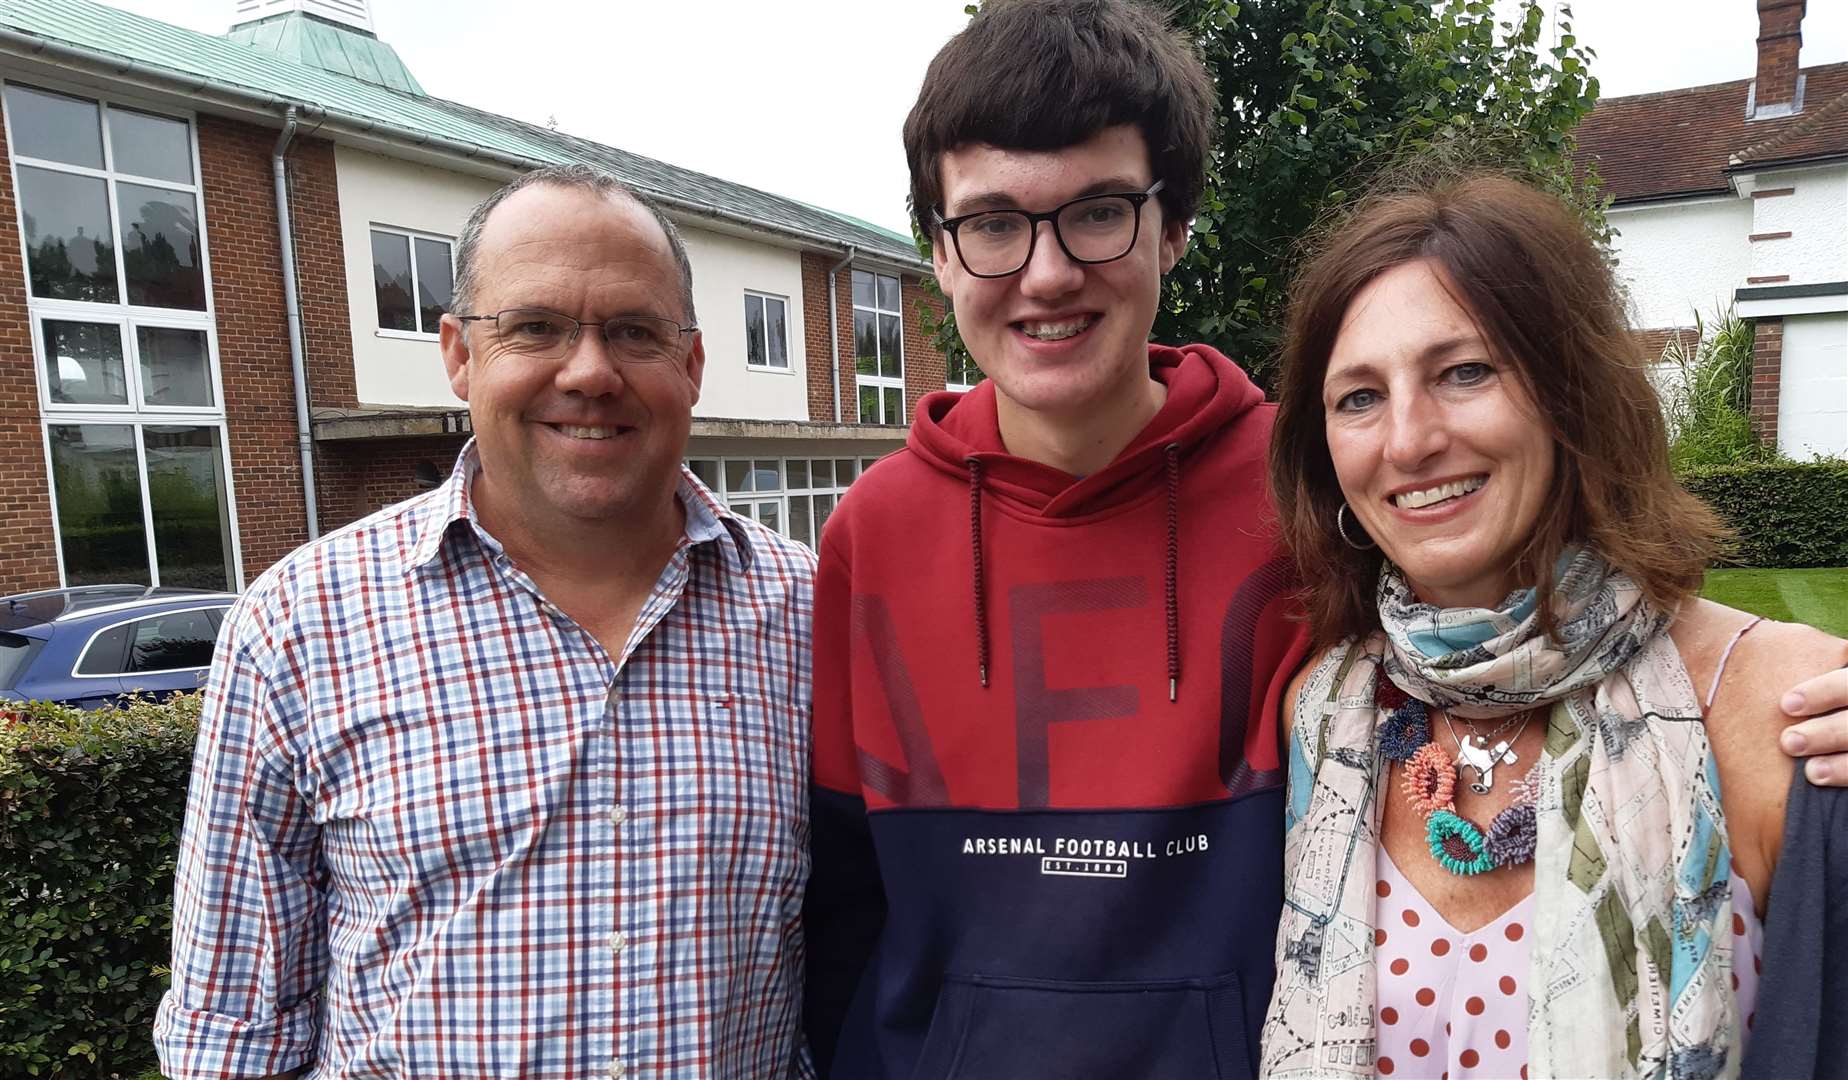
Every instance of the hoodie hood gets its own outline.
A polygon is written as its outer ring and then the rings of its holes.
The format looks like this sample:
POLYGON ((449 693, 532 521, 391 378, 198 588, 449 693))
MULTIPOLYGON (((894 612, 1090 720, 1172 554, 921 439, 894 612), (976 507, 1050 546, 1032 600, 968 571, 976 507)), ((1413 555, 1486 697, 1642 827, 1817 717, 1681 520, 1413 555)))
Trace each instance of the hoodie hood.
POLYGON ((1165 469, 1175 447, 1182 458, 1198 444, 1226 427, 1236 416, 1262 403, 1263 394, 1242 370, 1212 347, 1196 344, 1177 348, 1150 344, 1148 351, 1151 377, 1167 385, 1167 400, 1145 428, 1107 467, 1092 475, 1078 478, 1059 469, 1009 454, 998 431, 994 383, 986 380, 968 392, 938 392, 923 398, 906 442, 915 455, 943 472, 966 478, 977 468, 983 490, 1028 517, 1071 518, 1103 511, 1135 499, 1147 491, 1147 477, 1165 469))
POLYGON ((907 441, 911 450, 930 465, 967 483, 972 584, 971 591, 979 680, 984 689, 989 685, 991 652, 983 499, 996 498, 1024 519, 1071 522, 1130 503, 1158 485, 1165 491, 1165 548, 1162 552, 1166 666, 1169 698, 1176 701, 1181 671, 1178 592, 1181 470, 1187 453, 1262 402, 1262 394, 1246 375, 1221 354, 1202 344, 1178 348, 1150 345, 1150 374, 1168 388, 1165 403, 1137 436, 1105 469, 1084 478, 1007 453, 998 430, 994 385, 988 381, 963 394, 935 394, 924 399, 907 441))

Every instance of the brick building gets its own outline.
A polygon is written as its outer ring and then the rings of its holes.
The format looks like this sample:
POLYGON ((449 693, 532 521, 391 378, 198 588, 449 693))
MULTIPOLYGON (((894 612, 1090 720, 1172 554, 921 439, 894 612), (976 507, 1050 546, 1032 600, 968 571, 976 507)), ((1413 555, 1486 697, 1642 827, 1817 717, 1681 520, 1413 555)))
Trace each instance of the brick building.
POLYGON ((1621 273, 1628 285, 1645 342, 1655 355, 1676 338, 1691 345, 1693 317, 1730 309, 1755 324, 1755 367, 1751 409, 1755 430, 1793 457, 1848 454, 1848 63, 1799 67, 1804 0, 1756 0, 1760 26, 1754 79, 1603 100, 1577 130, 1581 158, 1595 163, 1613 202, 1608 214, 1621 273))
POLYGON ((238 588, 301 542, 435 483, 467 437, 469 416, 444 379, 434 328, 450 297, 454 239, 473 204, 517 172, 561 161, 597 164, 657 200, 682 229, 694 264, 696 305, 709 361, 689 454, 693 468, 734 506, 807 543, 863 464, 897 447, 920 396, 957 383, 923 327, 937 304, 924 289, 929 270, 908 237, 826 210, 428 95, 372 26, 362 0, 240 0, 240 22, 224 36, 203 35, 84 0, 12 0, 1 6, 0 220, 21 242, 0 245, 0 485, 9 511, 0 523, 0 593, 113 580, 238 588))

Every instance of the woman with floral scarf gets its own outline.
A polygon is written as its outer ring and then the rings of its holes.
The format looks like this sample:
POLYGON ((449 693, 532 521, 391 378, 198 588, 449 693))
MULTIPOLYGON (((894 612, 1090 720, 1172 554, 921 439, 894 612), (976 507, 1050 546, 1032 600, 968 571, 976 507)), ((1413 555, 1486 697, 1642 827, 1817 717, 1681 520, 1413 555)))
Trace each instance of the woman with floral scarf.
POLYGON ((1266 1077, 1678 1077, 1834 1075, 1845 1001, 1822 985, 1841 966, 1844 873, 1826 861, 1838 795, 1809 787, 1779 750, 1781 689, 1848 661, 1846 643, 1807 627, 1772 623, 1698 598, 1703 572, 1724 541, 1717 519, 1670 476, 1663 419, 1609 266, 1564 203, 1505 177, 1474 175, 1372 197, 1340 224, 1298 280, 1273 445, 1273 485, 1283 531, 1300 563, 1320 652, 1296 681, 1286 707, 1289 785, 1283 922, 1262 1054, 1266 1077))

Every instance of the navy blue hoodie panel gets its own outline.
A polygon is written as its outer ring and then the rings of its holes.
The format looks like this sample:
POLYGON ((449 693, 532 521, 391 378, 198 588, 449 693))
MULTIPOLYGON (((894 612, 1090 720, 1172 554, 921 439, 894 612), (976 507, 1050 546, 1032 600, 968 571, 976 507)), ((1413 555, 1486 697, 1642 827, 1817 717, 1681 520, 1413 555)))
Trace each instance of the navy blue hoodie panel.
POLYGON ((820 1075, 829 1076, 833 1055, 856 990, 884 926, 886 907, 864 799, 816 785, 811 788, 811 840, 813 869, 805 896, 803 918, 807 968, 804 983, 804 1030, 820 1075))
POLYGON ((858 985, 830 1075, 857 1080, 1017 1080, 1023 1077, 1129 1077, 1236 1080, 1254 1076, 1256 1048, 1273 977, 1274 940, 1281 906, 1282 790, 1273 788, 1230 801, 1183 808, 1097 811, 894 810, 869 815, 889 908, 875 953, 858 985))

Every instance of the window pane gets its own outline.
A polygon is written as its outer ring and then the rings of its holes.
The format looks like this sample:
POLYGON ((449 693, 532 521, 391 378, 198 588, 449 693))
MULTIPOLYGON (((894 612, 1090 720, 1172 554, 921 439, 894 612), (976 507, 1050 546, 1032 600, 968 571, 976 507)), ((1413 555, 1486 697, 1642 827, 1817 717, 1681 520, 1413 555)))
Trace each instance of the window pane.
POLYGON ((205 309, 205 290, 193 195, 118 181, 117 191, 129 304, 200 310, 205 309))
POLYGON ((902 330, 899 317, 880 314, 878 318, 879 346, 880 350, 880 375, 891 378, 902 377, 902 371, 900 338, 902 330))
POLYGON ((832 495, 816 495, 814 499, 815 530, 818 537, 823 535, 825 523, 832 510, 836 497, 832 495))
POLYGON ((880 422, 880 413, 879 390, 877 386, 860 385, 858 389, 859 402, 858 419, 860 423, 875 424, 880 422))
POLYGON ((836 459, 834 472, 836 484, 840 487, 845 487, 851 484, 854 474, 854 463, 852 459, 836 459))
POLYGON ((196 610, 167 614, 133 623, 126 670, 136 673, 182 670, 210 666, 216 632, 205 610, 196 610))
POLYGON ((857 373, 871 375, 878 375, 878 347, 876 315, 871 312, 855 310, 853 317, 856 365, 857 373))
POLYGON ((88 405, 100 404, 119 405, 127 404, 126 372, 122 349, 121 332, 118 325, 46 319, 42 324, 46 373, 49 398, 53 403, 88 405))
POLYGON ((53 425, 49 431, 53 480, 66 576, 68 585, 119 583, 150 584, 150 577, 133 428, 127 425, 53 425))
POLYGON ((438 332, 441 315, 449 310, 452 302, 453 280, 450 245, 444 242, 417 237, 415 241, 416 279, 422 332, 434 334, 438 332))
POLYGON ((886 388, 884 392, 884 423, 889 424, 903 424, 902 412, 903 394, 902 390, 895 388, 886 388))
POLYGON ((371 235, 379 329, 412 331, 416 329, 415 312, 411 292, 411 275, 408 236, 373 231, 371 235))
POLYGON ((194 180, 188 125, 183 121, 112 107, 108 110, 113 167, 115 171, 191 184, 194 180))
POLYGON ((766 314, 770 367, 788 369, 787 340, 785 304, 782 300, 768 299, 764 302, 766 314))
POLYGON ((745 311, 747 358, 747 365, 762 366, 768 363, 764 340, 764 303, 762 297, 747 295, 745 299, 745 311))
POLYGON ((832 461, 827 459, 819 459, 811 462, 813 477, 813 486, 817 489, 827 489, 834 485, 832 461))
POLYGON ((177 406, 208 407, 214 404, 206 332, 198 330, 142 326, 135 328, 144 402, 149 406, 177 406))
POLYGON ((807 459, 797 459, 793 458, 787 460, 785 466, 789 490, 804 490, 810 487, 808 463, 807 459))
POLYGON ((105 181, 19 165, 17 169, 21 220, 28 252, 32 295, 44 298, 115 303, 118 299, 115 258, 105 181))
POLYGON ((881 275, 877 277, 878 285, 879 307, 884 310, 896 312, 900 310, 900 288, 898 278, 881 275))
POLYGON ((10 150, 17 156, 34 157, 98 169, 104 167, 99 112, 95 102, 15 85, 7 85, 5 94, 10 121, 10 150))
POLYGON ((782 532, 780 505, 776 502, 763 502, 758 504, 756 517, 758 521, 776 532, 782 532))
POLYGON ((872 307, 875 303, 874 275, 866 271, 854 270, 852 274, 852 283, 853 305, 863 307, 872 307))
POLYGON ((861 473, 872 466, 877 460, 876 458, 862 458, 859 463, 861 473))
POLYGON ((726 494, 752 491, 750 484, 751 473, 749 461, 737 460, 727 460, 725 464, 726 494))
POLYGON ((132 628, 131 624, 125 624, 110 629, 94 637, 86 645, 76 672, 82 675, 111 675, 120 674, 124 666, 124 655, 127 639, 132 628))
POLYGON ((810 518, 809 495, 789 496, 789 537, 810 547, 815 547, 810 518))
POLYGON ((695 459, 688 462, 690 471, 709 489, 716 492, 720 490, 718 474, 718 462, 708 459, 695 459))
POLYGON ((754 491, 782 491, 779 463, 774 460, 759 460, 754 463, 754 491))
POLYGON ((143 428, 156 557, 162 586, 226 589, 230 584, 230 530, 219 433, 216 427, 149 425, 143 428))

